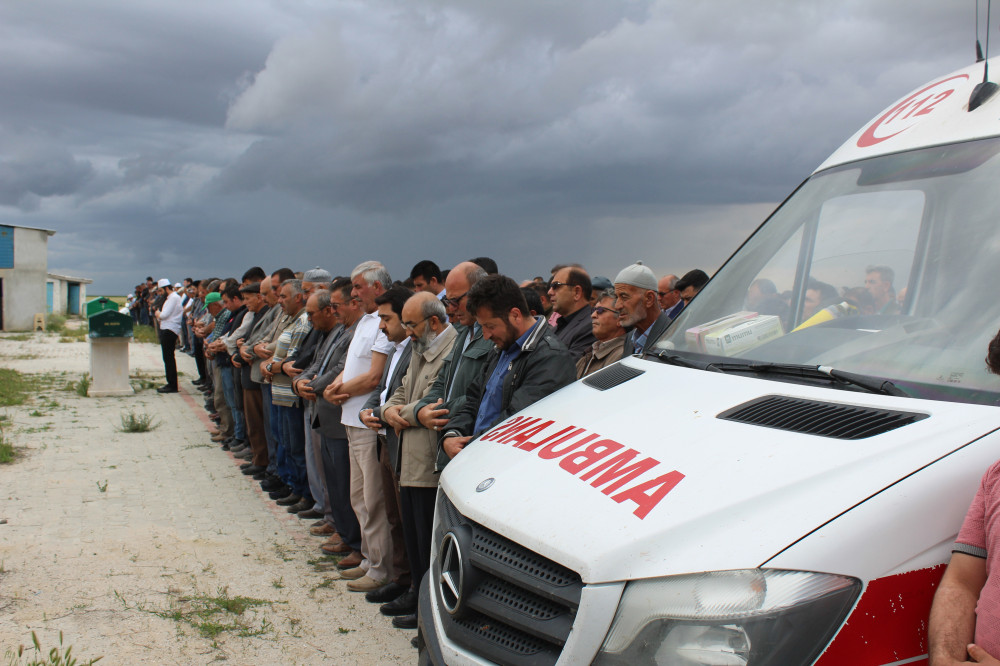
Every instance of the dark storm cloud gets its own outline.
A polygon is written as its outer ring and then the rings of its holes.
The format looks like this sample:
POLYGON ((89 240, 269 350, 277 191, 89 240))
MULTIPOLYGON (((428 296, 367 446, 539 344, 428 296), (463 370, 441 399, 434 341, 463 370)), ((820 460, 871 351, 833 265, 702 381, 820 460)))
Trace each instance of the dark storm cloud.
POLYGON ((321 265, 342 273, 364 258, 381 258, 400 276, 419 258, 432 258, 444 267, 485 252, 518 278, 543 273, 556 262, 581 261, 597 273, 612 274, 624 264, 642 258, 659 272, 716 268, 767 212, 861 124, 916 85, 972 61, 973 14, 934 0, 846 0, 841 3, 594 0, 394 0, 323 3, 292 2, 126 3, 9 2, 0 8, 0 91, 0 130, 0 222, 54 228, 49 265, 122 289, 152 271, 172 278, 209 272, 238 275, 249 265, 321 265))
POLYGON ((0 204, 19 207, 28 210, 35 210, 42 198, 72 194, 94 177, 94 169, 89 162, 76 159, 66 150, 51 146, 33 146, 23 148, 19 151, 0 160, 0 204))
MULTIPOLYGON (((879 2, 879 14, 866 3, 845 3, 832 8, 788 2, 771 3, 772 12, 749 11, 739 2, 546 5, 547 23, 522 5, 426 3, 403 11, 376 6, 361 26, 334 15, 308 33, 280 39, 263 69, 230 109, 229 127, 278 134, 251 147, 219 180, 225 190, 274 186, 328 203, 343 202, 362 210, 383 211, 475 192, 496 196, 549 191, 562 206, 567 198, 615 202, 625 196, 633 203, 773 201, 879 107, 923 78, 904 79, 898 70, 937 72, 954 40, 924 40, 904 50, 916 13, 879 2), (894 86, 885 96, 872 94, 883 78, 894 86), (553 19, 559 13, 578 17, 569 27, 553 19), (886 62, 884 49, 896 46, 900 57, 886 62)), ((954 12, 931 8, 921 16, 954 33, 954 12)))
POLYGON ((223 118, 240 76, 260 65, 269 45, 266 26, 248 25, 231 3, 125 3, 106 0, 93 2, 49 1, 7 3, 0 13, 0 89, 18 92, 4 99, 5 121, 32 124, 46 121, 36 115, 40 109, 48 113, 90 108, 115 115, 149 117, 167 117, 186 122, 217 125, 223 118))

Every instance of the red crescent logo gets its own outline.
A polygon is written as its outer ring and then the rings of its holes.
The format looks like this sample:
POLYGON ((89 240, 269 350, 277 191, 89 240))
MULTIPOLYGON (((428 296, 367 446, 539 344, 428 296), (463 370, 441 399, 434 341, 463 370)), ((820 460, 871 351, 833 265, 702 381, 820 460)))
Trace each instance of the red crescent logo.
POLYGON ((925 116, 932 112, 936 106, 956 91, 957 84, 945 85, 960 80, 967 80, 970 76, 962 74, 933 83, 914 93, 893 107, 868 127, 858 140, 856 145, 861 148, 869 147, 887 140, 905 131, 919 122, 921 116, 925 116), (881 134, 879 130, 889 133, 881 134))

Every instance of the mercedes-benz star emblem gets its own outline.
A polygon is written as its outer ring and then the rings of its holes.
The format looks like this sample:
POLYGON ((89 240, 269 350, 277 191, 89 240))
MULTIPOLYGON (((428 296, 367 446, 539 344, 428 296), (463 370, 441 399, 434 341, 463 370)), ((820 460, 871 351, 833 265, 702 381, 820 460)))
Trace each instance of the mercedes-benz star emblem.
POLYGON ((464 563, 459 540, 454 532, 448 532, 442 540, 440 557, 441 571, 439 584, 442 603, 448 613, 454 615, 459 612, 462 600, 464 577, 464 563))
POLYGON ((495 483, 495 478, 492 477, 485 479, 476 486, 476 492, 483 492, 491 487, 495 483))

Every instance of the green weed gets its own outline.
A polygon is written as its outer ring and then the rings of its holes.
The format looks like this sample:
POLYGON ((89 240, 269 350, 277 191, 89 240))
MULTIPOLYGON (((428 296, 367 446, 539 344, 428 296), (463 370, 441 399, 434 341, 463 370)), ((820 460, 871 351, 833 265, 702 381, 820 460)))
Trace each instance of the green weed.
POLYGON ((202 637, 213 639, 223 633, 232 633, 243 638, 261 635, 271 630, 273 626, 265 617, 258 626, 249 624, 243 616, 246 611, 257 606, 269 606, 274 603, 267 600, 241 596, 229 596, 227 587, 221 587, 215 596, 199 595, 180 597, 167 609, 149 609, 139 605, 131 605, 115 590, 114 595, 122 602, 126 609, 149 613, 165 619, 187 624, 197 630, 202 637))
POLYGON ((82 662, 72 655, 72 646, 68 646, 63 650, 64 639, 61 630, 59 636, 59 648, 53 647, 45 654, 34 630, 32 634, 33 654, 25 654, 26 650, 25 645, 20 645, 16 652, 9 648, 5 654, 8 666, 91 666, 104 657, 99 657, 82 662))
POLYGON ((91 382, 89 375, 84 374, 79 381, 75 384, 75 391, 79 396, 83 397, 87 397, 89 389, 91 382))
POLYGON ((120 432, 133 433, 141 433, 150 431, 158 427, 160 423, 154 419, 152 415, 145 413, 136 413, 134 410, 130 409, 121 414, 121 423, 120 432))
POLYGON ((16 370, 4 368, 0 368, 0 405, 6 406, 19 405, 24 403, 28 398, 29 394, 34 388, 33 382, 16 370))
POLYGON ((67 319, 61 315, 53 314, 47 317, 46 325, 45 327, 48 332, 60 332, 64 327, 67 319))
POLYGON ((106 479, 103 483, 99 482, 96 482, 97 487, 101 493, 105 493, 107 490, 108 485, 108 481, 106 479))

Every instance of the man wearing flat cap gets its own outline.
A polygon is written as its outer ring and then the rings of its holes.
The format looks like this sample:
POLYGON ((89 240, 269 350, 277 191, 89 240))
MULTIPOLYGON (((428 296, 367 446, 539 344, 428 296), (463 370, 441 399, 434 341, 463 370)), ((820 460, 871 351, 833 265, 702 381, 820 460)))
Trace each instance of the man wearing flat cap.
POLYGON ((641 353, 666 330, 672 320, 668 314, 662 311, 659 300, 657 278, 650 268, 638 262, 621 270, 614 281, 614 289, 617 296, 615 307, 621 312, 620 320, 623 327, 632 329, 627 335, 624 348, 625 355, 641 353))

